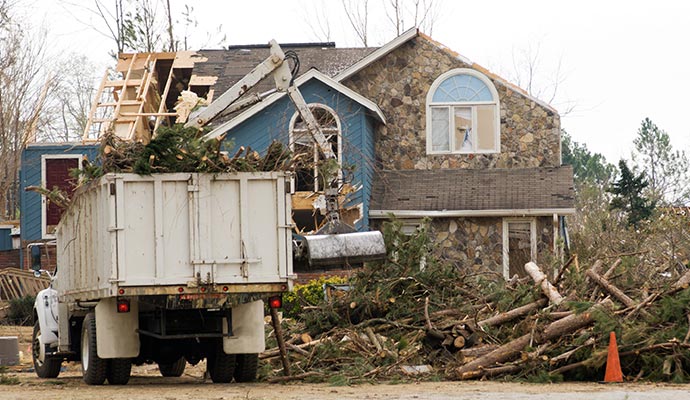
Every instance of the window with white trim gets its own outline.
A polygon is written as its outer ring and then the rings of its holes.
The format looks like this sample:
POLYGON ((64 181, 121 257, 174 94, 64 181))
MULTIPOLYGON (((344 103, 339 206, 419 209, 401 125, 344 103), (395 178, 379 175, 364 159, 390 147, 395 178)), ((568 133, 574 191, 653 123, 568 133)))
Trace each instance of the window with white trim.
POLYGON ((426 106, 427 110, 427 154, 458 154, 481 153, 495 153, 500 151, 500 119, 498 93, 490 80, 484 75, 472 69, 456 69, 447 72, 440 76, 432 85, 427 96, 426 106))
MULTIPOLYGON (((296 154, 301 155, 300 162, 295 174, 295 191, 319 191, 324 189, 324 184, 319 176, 319 163, 322 159, 318 146, 301 117, 296 112, 290 120, 290 148, 296 154)), ((310 109, 327 141, 331 145, 331 149, 337 157, 338 164, 342 166, 341 143, 341 129, 340 122, 334 110, 324 104, 309 104, 310 109)), ((338 170, 338 178, 342 178, 342 171, 338 170)))
POLYGON ((507 218, 503 220, 503 270, 505 279, 510 279, 515 275, 522 277, 528 276, 523 266, 530 261, 536 261, 537 253, 536 219, 532 218, 507 218))

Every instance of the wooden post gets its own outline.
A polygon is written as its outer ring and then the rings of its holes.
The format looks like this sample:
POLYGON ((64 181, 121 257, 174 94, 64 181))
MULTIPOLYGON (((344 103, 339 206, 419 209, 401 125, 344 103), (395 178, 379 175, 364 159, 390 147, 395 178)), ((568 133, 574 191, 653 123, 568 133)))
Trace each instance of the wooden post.
POLYGON ((291 376, 289 360, 288 360, 286 347, 283 336, 277 309, 272 307, 270 307, 272 323, 280 352, 281 360, 283 367, 285 376, 291 376))

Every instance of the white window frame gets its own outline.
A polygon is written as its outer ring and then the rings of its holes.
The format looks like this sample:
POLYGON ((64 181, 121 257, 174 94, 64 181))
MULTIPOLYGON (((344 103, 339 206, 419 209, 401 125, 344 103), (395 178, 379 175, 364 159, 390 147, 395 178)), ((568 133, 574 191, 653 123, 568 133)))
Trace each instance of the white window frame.
POLYGON ((430 155, 437 154, 490 154, 499 153, 501 145, 500 140, 500 103, 497 90, 492 82, 483 74, 475 70, 466 68, 459 68, 448 71, 437 78, 431 86, 427 94, 426 103, 426 153, 430 155), (447 79, 457 75, 469 75, 479 79, 487 86, 494 100, 490 101, 464 102, 433 102, 433 96, 440 85, 447 79), (474 149, 469 151, 455 150, 454 121, 454 107, 464 107, 471 108, 472 116, 472 130, 475 139, 473 143, 474 149), (476 150, 477 142, 477 107, 483 105, 494 105, 494 138, 495 148, 490 150, 476 150), (432 139, 433 130, 432 121, 432 108, 447 108, 449 111, 449 146, 448 150, 433 150, 432 139))
MULTIPOLYGON (((53 189, 46 187, 46 161, 54 159, 77 159, 77 164, 79 169, 82 170, 82 163, 80 162, 83 157, 83 154, 50 154, 50 155, 41 155, 41 187, 51 190, 53 189)), ((45 195, 41 195, 41 233, 42 239, 54 239, 56 238, 55 234, 51 234, 47 233, 47 198, 45 195)))
MULTIPOLYGON (((321 108, 329 112, 335 119, 337 130, 337 161, 340 167, 338 171, 338 179, 342 181, 343 178, 342 173, 342 129, 340 120, 335 110, 327 105, 320 103, 309 103, 308 106, 310 110, 316 108, 321 108)), ((299 113, 295 111, 289 122, 289 146, 292 151, 294 151, 295 140, 294 135, 294 129, 299 113)), ((323 190, 324 188, 319 188, 318 169, 314 167, 314 185, 315 191, 323 190)), ((319 153, 314 141, 314 157, 313 161, 315 166, 318 160, 319 153)), ((297 185, 293 183, 293 188, 297 185)))
POLYGON ((506 280, 510 280, 509 271, 509 223, 521 223, 530 222, 530 253, 531 261, 536 262, 537 256, 537 223, 536 218, 504 218, 502 222, 502 242, 503 264, 503 275, 506 280))

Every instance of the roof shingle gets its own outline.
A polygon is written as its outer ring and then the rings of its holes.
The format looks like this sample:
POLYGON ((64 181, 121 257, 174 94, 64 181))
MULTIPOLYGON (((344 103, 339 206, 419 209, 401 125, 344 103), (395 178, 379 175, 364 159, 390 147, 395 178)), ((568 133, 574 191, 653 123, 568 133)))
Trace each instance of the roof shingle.
POLYGON ((380 171, 372 192, 371 210, 454 211, 561 209, 574 209, 573 173, 571 165, 562 167, 505 169, 453 169, 431 170, 380 171))

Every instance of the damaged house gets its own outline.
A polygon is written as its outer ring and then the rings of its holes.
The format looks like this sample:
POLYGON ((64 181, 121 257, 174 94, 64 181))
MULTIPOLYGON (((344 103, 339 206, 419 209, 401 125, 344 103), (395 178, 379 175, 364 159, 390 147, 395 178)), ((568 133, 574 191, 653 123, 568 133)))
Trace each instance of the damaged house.
MULTIPOLYGON (((561 165, 560 119, 556 110, 413 28, 380 48, 338 48, 332 43, 281 44, 283 50, 297 53, 301 70, 295 81, 336 155, 340 170, 335 172, 347 188, 341 195, 342 219, 360 230, 376 228, 392 215, 401 220, 405 229, 413 229, 430 217, 430 229, 444 256, 465 267, 505 276, 524 275, 522 267, 527 261, 547 262, 559 254, 565 216, 574 213, 572 168, 561 165)), ((93 140, 105 129, 113 129, 119 137, 141 141, 162 124, 172 124, 185 111, 175 105, 185 90, 209 104, 269 56, 268 45, 252 45, 194 52, 121 54, 115 74, 106 72, 82 144, 31 145, 24 154, 21 178, 23 187, 44 184, 52 175, 50 158, 71 160, 94 155, 93 140)), ((291 102, 283 92, 275 92, 249 107, 229 113, 213 123, 213 129, 222 133, 225 150, 232 155, 242 146, 263 153, 273 140, 279 140, 316 161, 321 155, 291 102)), ((309 232, 322 225, 323 182, 316 167, 303 167, 295 172, 292 218, 300 231, 309 232)), ((26 243, 51 239, 49 204, 36 193, 22 193, 22 239, 26 243)), ((269 92, 276 87, 269 77, 255 87, 250 94, 269 92)))

